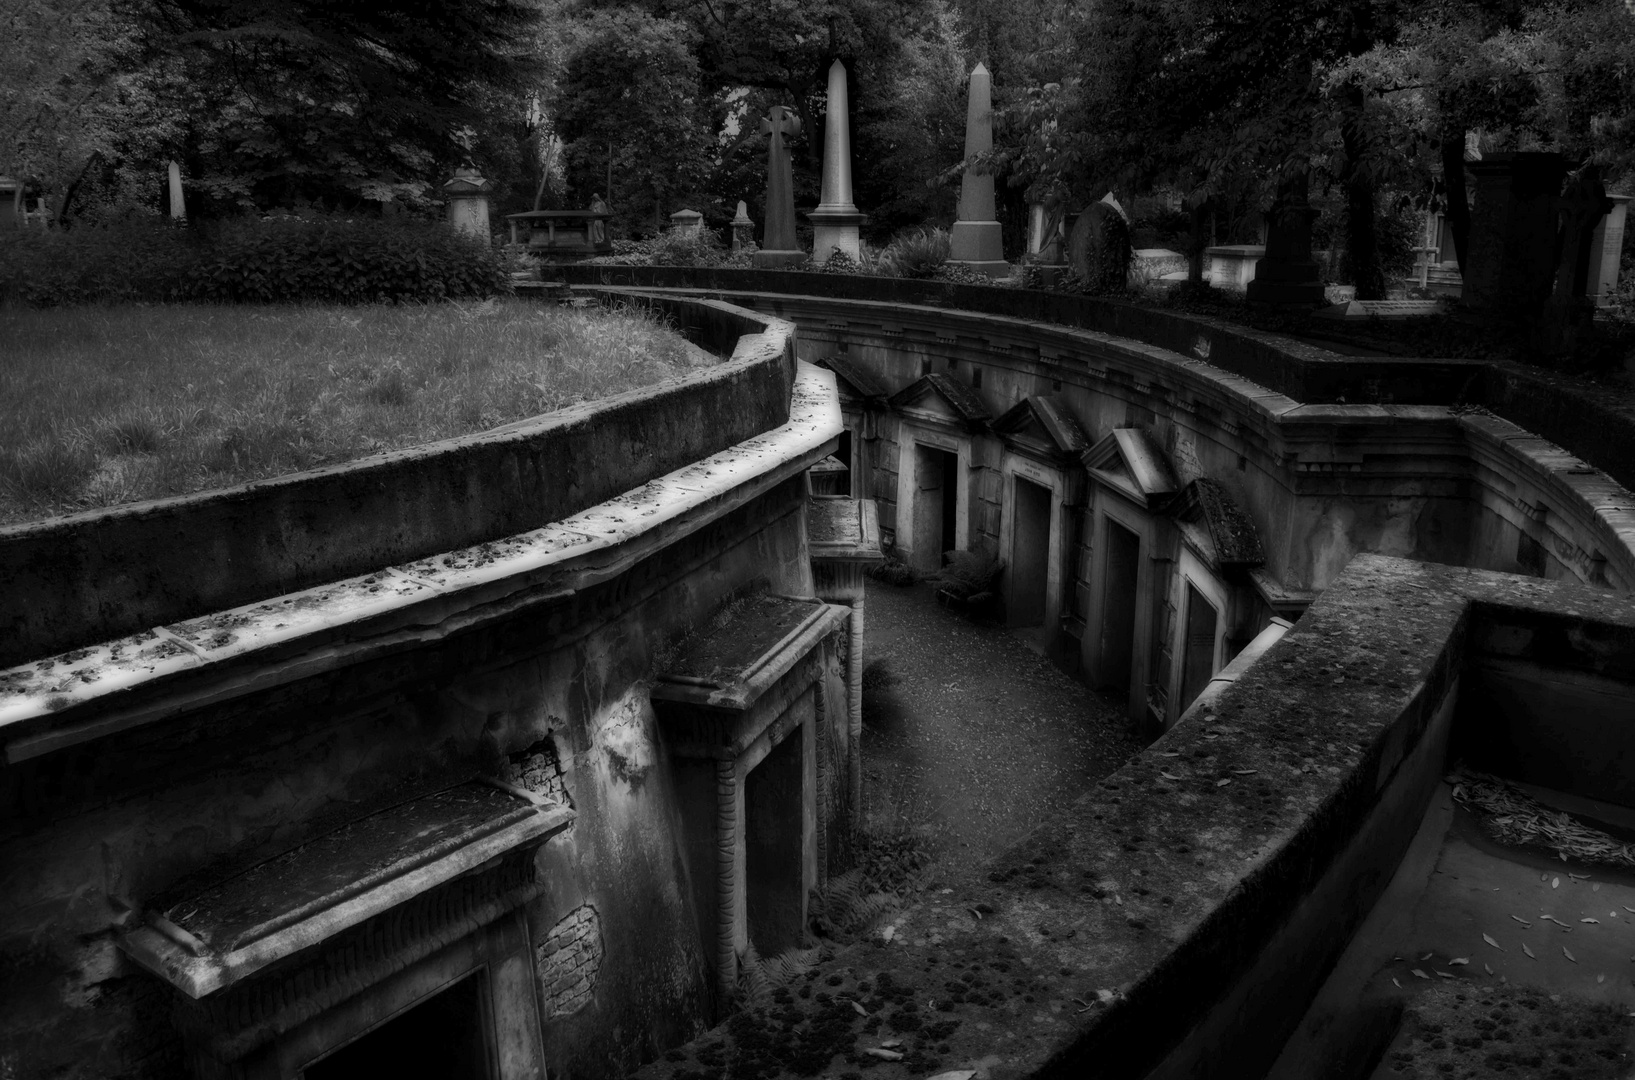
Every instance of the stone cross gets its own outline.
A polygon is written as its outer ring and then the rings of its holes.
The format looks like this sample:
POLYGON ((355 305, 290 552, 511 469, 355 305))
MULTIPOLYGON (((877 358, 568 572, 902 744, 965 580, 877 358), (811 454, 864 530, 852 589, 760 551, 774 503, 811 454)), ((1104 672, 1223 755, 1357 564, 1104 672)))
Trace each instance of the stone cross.
MULTIPOLYGON (((992 277, 1006 277, 1010 270, 1003 257, 1001 224, 996 219, 994 178, 991 171, 968 168, 962 177, 959 216, 951 231, 950 262, 963 263, 992 277)), ((972 72, 970 79, 965 144, 965 158, 992 149, 991 77, 985 66, 979 63, 972 72)))
POLYGON ((796 235, 791 158, 784 138, 799 135, 801 126, 798 118, 783 106, 774 106, 760 124, 760 133, 768 135, 768 172, 765 233, 762 249, 754 254, 754 264, 759 267, 786 266, 804 261, 806 254, 799 249, 796 235))

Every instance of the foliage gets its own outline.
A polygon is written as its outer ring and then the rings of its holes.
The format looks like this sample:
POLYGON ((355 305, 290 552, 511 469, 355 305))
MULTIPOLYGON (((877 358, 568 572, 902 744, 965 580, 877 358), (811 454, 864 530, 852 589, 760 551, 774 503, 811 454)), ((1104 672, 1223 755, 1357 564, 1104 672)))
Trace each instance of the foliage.
POLYGON ((818 272, 833 274, 847 274, 854 275, 864 273, 864 268, 858 260, 843 249, 835 248, 831 252, 820 268, 818 272))
POLYGON ((881 276, 926 279, 934 277, 947 260, 951 249, 950 234, 945 230, 933 227, 917 229, 894 238, 881 252, 876 262, 876 269, 881 276))
POLYGON ((945 553, 946 563, 933 579, 939 594, 968 607, 978 608, 993 602, 996 584, 1005 564, 995 553, 984 548, 968 550, 955 550, 945 553))
POLYGON ((642 240, 613 240, 614 255, 595 257, 588 261, 597 265, 645 266, 744 267, 750 265, 750 251, 730 252, 715 231, 707 229, 686 233, 671 229, 642 240))
POLYGON ((235 221, 207 229, 185 229, 150 218, 63 231, 14 233, 7 241, 7 257, 0 266, 0 297, 35 306, 102 302, 187 300, 275 303, 302 301, 420 301, 492 295, 510 290, 509 275, 502 259, 484 245, 442 224, 394 223, 371 220, 285 218, 235 221))
POLYGON ((678 197, 699 188, 708 173, 708 158, 714 144, 711 99, 702 84, 694 29, 684 20, 660 17, 637 8, 612 8, 589 13, 575 32, 579 39, 558 80, 554 102, 558 130, 564 141, 570 181, 583 194, 601 188, 611 152, 616 190, 608 195, 615 205, 634 219, 650 219, 656 233, 678 197))

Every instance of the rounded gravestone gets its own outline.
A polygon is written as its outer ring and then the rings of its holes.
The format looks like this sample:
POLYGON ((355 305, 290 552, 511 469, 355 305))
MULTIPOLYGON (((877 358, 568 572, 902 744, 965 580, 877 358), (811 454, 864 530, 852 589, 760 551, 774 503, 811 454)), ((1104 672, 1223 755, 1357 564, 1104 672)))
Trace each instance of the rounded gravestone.
POLYGON ((1129 227, 1117 209, 1104 202, 1095 202, 1079 214, 1069 235, 1067 247, 1068 262, 1073 271, 1083 282, 1087 293, 1121 293, 1126 287, 1128 269, 1132 255, 1129 227))

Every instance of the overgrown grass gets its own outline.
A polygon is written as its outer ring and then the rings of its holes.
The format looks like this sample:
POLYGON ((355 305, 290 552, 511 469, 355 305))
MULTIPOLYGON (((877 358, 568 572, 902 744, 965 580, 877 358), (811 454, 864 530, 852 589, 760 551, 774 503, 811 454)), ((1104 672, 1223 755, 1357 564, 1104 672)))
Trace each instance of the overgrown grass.
POLYGON ((39 310, 0 307, 0 525, 103 506, 221 487, 486 429, 658 381, 708 362, 702 353, 642 309, 567 309, 514 300, 424 305, 238 307, 201 305, 76 307, 39 310))

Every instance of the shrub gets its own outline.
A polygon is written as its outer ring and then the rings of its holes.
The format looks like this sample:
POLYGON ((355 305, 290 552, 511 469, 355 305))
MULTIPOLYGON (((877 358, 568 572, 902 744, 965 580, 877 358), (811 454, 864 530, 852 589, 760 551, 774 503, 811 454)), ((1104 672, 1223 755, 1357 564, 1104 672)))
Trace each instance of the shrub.
POLYGON ((969 550, 954 550, 946 553, 947 562, 934 578, 938 593, 950 601, 974 610, 988 607, 996 598, 994 587, 1005 565, 994 552, 983 548, 969 550))
POLYGON ((65 230, 13 232, 0 256, 0 299, 40 307, 97 302, 213 301, 283 303, 298 301, 421 301, 484 296, 510 291, 509 272, 502 256, 442 223, 390 223, 377 220, 305 219, 234 220, 183 228, 155 218, 65 230))
POLYGON ((748 263, 747 253, 730 253, 714 230, 704 229, 695 232, 685 233, 669 230, 643 240, 613 240, 614 255, 594 258, 590 262, 601 265, 713 267, 748 263))
POLYGON ((820 272, 832 274, 863 274, 865 270, 858 260, 845 251, 839 248, 835 248, 820 268, 820 272))
POLYGON ((937 271, 947 260, 951 250, 949 233, 939 228, 923 228, 895 237, 880 254, 876 264, 878 273, 883 276, 923 279, 935 277, 937 271))

